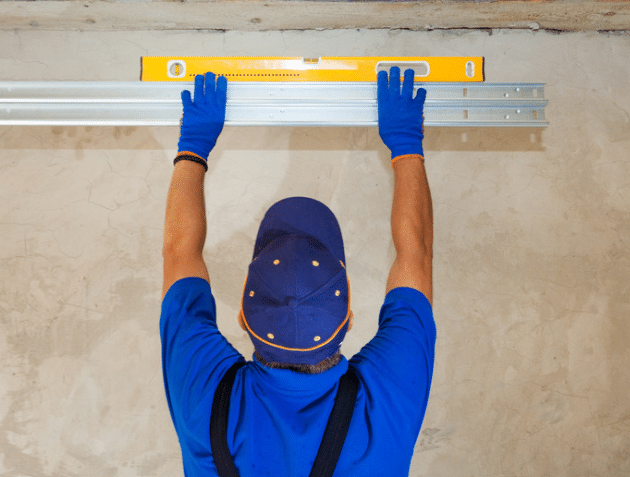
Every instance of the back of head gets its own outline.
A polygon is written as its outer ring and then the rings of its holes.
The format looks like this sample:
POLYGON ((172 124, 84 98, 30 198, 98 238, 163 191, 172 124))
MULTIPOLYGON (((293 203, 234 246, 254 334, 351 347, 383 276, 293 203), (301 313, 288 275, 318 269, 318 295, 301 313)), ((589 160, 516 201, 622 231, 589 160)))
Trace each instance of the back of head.
POLYGON ((244 325, 256 349, 256 353, 264 362, 312 366, 336 356, 348 328, 350 317, 350 288, 344 262, 343 242, 340 229, 332 211, 321 202, 302 197, 296 197, 277 202, 267 212, 259 229, 254 254, 244 286, 241 312, 244 325))

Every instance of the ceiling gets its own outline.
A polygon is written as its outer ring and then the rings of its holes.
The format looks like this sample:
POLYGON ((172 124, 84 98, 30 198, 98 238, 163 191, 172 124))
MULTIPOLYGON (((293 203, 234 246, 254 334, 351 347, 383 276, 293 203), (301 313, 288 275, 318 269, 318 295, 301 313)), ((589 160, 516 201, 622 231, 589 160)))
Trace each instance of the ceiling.
POLYGON ((0 1, 0 30, 73 30, 77 31, 194 30, 249 31, 347 29, 401 29, 414 30, 457 29, 519 29, 571 31, 630 31, 630 0, 485 0, 365 1, 273 0, 185 0, 178 1, 156 0, 94 0, 32 1, 0 1))

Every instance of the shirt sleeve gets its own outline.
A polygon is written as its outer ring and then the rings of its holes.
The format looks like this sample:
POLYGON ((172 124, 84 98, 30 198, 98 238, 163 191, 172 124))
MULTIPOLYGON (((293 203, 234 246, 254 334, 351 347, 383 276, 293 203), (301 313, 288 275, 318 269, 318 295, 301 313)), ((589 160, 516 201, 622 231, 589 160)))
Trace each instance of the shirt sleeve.
POLYGON ((160 330, 162 345, 162 362, 165 390, 171 416, 180 440, 202 421, 207 413, 208 422, 214 393, 222 377, 231 365, 244 358, 220 333, 216 324, 216 307, 209 283, 205 280, 191 277, 180 280, 173 284, 163 300, 160 323, 160 330))
POLYGON ((392 290, 387 294, 379 316, 379 328, 375 337, 356 355, 350 360, 364 384, 368 397, 368 405, 375 410, 374 415, 385 416, 383 423, 395 423, 397 435, 404 438, 397 442, 410 442, 412 451, 424 418, 428 401, 433 372, 436 335, 436 329, 430 302, 422 293, 412 288, 401 287, 392 290))

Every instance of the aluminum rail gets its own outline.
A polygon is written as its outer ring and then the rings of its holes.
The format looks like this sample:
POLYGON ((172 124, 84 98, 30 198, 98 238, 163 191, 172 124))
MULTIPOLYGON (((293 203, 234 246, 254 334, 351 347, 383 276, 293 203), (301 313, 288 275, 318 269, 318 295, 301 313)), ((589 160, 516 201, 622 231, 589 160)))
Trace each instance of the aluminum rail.
MULTIPOLYGON (((179 126, 182 114, 181 91, 187 89, 192 92, 194 88, 193 82, 0 82, 0 126, 179 126)), ((378 126, 376 83, 351 83, 231 82, 228 87, 226 126, 378 126)), ((544 83, 428 83, 419 85, 427 90, 424 112, 426 126, 488 127, 546 127, 544 89, 544 83)))

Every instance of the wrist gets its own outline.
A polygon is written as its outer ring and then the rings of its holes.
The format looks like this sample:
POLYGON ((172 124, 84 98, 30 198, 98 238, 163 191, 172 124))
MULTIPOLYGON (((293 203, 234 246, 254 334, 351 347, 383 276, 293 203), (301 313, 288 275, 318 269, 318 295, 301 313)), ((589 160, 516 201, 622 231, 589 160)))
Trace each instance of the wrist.
POLYGON ((208 171, 207 161, 199 155, 189 151, 179 151, 174 161, 174 165, 183 160, 190 161, 197 163, 204 167, 205 171, 208 171))
POLYGON ((404 154, 406 155, 401 155, 394 157, 391 161, 391 167, 394 168, 394 165, 398 163, 398 161, 404 160, 405 159, 409 159, 420 160, 424 164, 425 160, 424 156, 420 154, 404 154))

